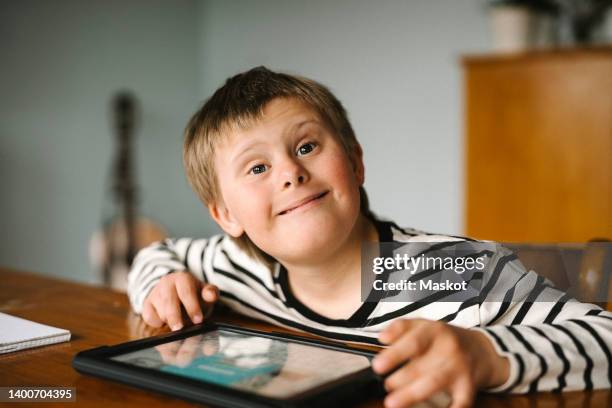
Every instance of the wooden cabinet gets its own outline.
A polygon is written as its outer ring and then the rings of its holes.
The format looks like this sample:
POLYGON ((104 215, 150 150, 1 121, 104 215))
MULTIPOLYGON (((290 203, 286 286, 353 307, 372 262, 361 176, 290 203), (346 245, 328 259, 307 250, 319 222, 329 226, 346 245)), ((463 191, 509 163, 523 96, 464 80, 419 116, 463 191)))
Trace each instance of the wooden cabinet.
POLYGON ((596 237, 612 239, 612 46, 585 50, 543 51, 511 56, 466 57, 463 61, 464 72, 466 155, 465 233, 477 238, 505 241, 550 242, 583 242, 596 237))

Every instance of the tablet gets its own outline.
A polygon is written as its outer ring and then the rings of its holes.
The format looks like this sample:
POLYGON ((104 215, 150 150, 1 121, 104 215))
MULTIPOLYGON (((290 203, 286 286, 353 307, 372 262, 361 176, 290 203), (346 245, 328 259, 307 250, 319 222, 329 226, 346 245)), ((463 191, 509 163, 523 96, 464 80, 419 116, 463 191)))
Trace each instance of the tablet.
POLYGON ((80 372, 167 394, 184 399, 224 407, 265 407, 338 406, 348 404, 352 400, 379 395, 383 390, 371 368, 371 361, 375 353, 299 336, 264 332, 222 324, 205 323, 181 331, 113 346, 106 346, 78 353, 73 360, 73 367, 80 372))

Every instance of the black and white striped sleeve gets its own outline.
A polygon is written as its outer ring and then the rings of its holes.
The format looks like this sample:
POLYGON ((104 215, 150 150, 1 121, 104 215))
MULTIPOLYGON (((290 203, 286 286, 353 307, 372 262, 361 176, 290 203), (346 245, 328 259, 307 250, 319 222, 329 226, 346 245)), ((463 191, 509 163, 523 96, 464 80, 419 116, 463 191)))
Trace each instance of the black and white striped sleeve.
POLYGON ((479 309, 481 327, 473 328, 482 332, 491 340, 498 354, 507 357, 510 363, 510 375, 506 383, 487 391, 496 392, 524 393, 535 391, 562 391, 610 388, 612 384, 612 314, 595 305, 579 302, 552 286, 550 282, 532 271, 526 271, 521 262, 509 252, 499 254, 495 261, 504 265, 499 274, 490 276, 489 288, 479 309))
POLYGON ((219 241, 223 236, 216 236, 209 239, 194 239, 190 238, 168 239, 154 243, 138 252, 133 262, 128 277, 128 296, 133 309, 137 313, 141 313, 145 298, 162 277, 174 271, 187 270, 200 280, 206 280, 204 269, 205 258, 212 256, 215 247, 211 244, 219 241))

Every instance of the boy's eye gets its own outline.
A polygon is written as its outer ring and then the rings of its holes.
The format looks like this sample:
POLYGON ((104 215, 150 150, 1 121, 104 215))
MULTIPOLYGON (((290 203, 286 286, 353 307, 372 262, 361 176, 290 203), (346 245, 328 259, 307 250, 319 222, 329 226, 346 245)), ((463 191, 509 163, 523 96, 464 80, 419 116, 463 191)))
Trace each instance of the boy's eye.
POLYGON ((253 166, 250 170, 249 173, 254 174, 258 174, 262 173, 266 171, 266 166, 262 164, 258 164, 260 165, 253 166))
POLYGON ((299 147, 297 151, 298 155, 305 155, 313 151, 316 146, 316 144, 312 142, 308 142, 299 147))

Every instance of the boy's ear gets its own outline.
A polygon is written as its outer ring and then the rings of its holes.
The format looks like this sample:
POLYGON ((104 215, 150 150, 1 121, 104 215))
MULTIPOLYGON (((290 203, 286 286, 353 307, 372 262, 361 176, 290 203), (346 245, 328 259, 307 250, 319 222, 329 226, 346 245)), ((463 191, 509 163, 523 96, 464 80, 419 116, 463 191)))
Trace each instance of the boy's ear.
POLYGON ((223 203, 214 202, 216 203, 208 203, 208 209, 211 216, 215 221, 226 233, 235 238, 237 238, 243 234, 244 230, 240 223, 234 218, 232 214, 223 203))
POLYGON ((360 185, 363 185, 365 181, 365 169, 363 161, 363 152, 361 147, 358 142, 353 149, 353 151, 351 155, 351 159, 353 167, 354 172, 357 180, 360 185))

